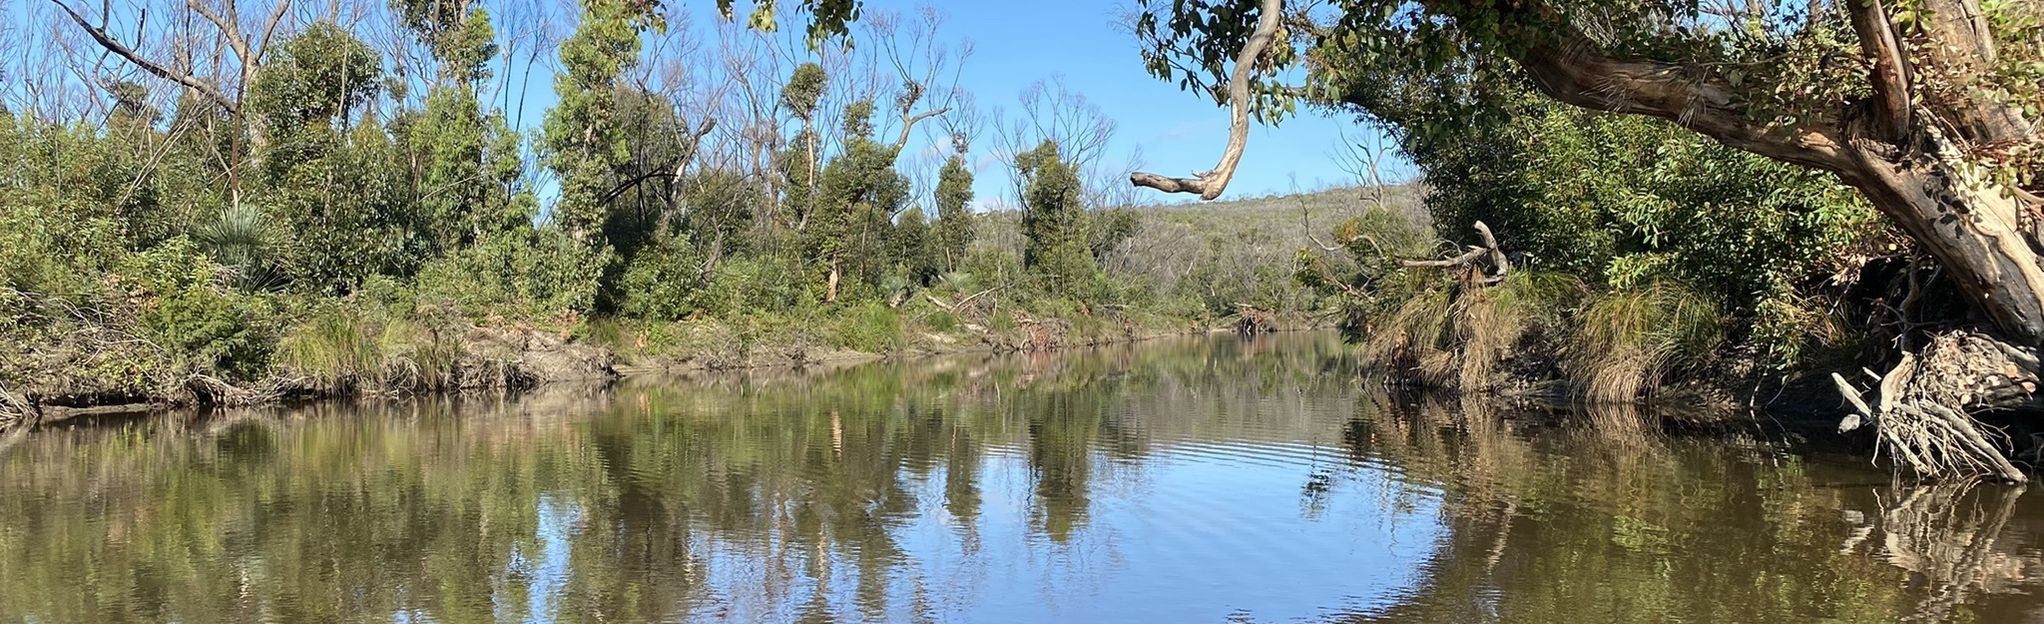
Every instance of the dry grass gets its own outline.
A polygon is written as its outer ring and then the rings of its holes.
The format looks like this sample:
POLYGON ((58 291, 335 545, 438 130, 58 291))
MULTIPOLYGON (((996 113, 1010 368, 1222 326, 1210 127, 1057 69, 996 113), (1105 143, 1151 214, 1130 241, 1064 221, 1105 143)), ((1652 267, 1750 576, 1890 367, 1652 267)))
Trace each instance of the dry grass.
POLYGON ((1701 358, 1722 342, 1721 315, 1716 304, 1677 284, 1658 282, 1638 288, 1608 293, 1594 299, 1578 316, 1575 330, 1565 350, 1568 374, 1581 390, 1584 397, 1594 401, 1633 401, 1651 393, 1674 366, 1701 358))
POLYGON ((1463 282, 1455 287, 1425 290, 1399 305, 1365 340, 1360 350, 1362 360, 1369 365, 1403 367, 1416 371, 1419 381, 1427 386, 1479 390, 1491 386, 1497 369, 1530 330, 1553 326, 1586 291, 1581 282, 1565 276, 1536 272, 1521 272, 1492 288, 1463 282))

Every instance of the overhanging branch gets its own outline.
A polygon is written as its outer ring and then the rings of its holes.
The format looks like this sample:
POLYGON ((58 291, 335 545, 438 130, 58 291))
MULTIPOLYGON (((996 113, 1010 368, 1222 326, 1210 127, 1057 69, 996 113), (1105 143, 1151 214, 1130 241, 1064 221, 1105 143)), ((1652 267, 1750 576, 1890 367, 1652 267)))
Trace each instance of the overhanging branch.
POLYGON ((1230 181, 1246 148, 1249 128, 1250 82, 1255 63, 1270 46, 1282 21, 1283 0, 1262 0, 1257 25, 1238 56, 1232 72, 1228 91, 1231 115, 1231 125, 1228 144, 1219 163, 1213 170, 1200 173, 1192 178, 1174 178, 1146 172, 1135 172, 1129 176, 1134 186, 1151 188, 1169 193, 1198 193, 1204 201, 1219 198, 1230 181))

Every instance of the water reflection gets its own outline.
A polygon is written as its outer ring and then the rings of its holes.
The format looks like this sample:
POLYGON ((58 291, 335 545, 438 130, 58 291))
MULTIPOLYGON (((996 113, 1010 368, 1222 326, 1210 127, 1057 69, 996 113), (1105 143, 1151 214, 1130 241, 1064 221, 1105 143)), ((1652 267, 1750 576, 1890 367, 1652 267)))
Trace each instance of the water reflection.
POLYGON ((706 377, 497 400, 398 402, 223 414, 38 433, 0 458, 0 620, 51 622, 188 621, 1380 621, 1384 622, 1881 621, 2007 621, 2035 613, 2042 509, 2021 491, 1989 486, 1896 487, 1876 470, 1795 456, 1756 436, 1702 439, 1662 434, 1657 416, 1627 409, 1540 413, 1474 398, 1433 402, 1357 385, 1342 345, 1326 336, 1190 340, 1057 356, 963 358, 812 373, 706 377))

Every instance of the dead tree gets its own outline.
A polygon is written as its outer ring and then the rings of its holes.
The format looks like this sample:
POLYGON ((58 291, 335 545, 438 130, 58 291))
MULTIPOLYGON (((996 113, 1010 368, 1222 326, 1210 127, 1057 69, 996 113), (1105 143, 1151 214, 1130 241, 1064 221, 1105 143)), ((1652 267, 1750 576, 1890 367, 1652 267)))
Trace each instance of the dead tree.
POLYGON ((1473 225, 1484 244, 1480 246, 1470 245, 1463 253, 1449 258, 1433 260, 1400 260, 1400 266, 1407 268, 1433 268, 1468 271, 1479 279, 1474 281, 1487 286, 1502 283, 1513 269, 1511 263, 1488 226, 1480 220, 1473 225), (1488 266, 1479 263, 1488 259, 1488 266))

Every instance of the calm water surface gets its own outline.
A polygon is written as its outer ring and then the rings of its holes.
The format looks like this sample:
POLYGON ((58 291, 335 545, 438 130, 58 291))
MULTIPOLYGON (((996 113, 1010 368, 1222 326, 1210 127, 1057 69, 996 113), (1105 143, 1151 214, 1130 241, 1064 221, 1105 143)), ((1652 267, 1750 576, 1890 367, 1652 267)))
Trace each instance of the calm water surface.
POLYGON ((1985 622, 2036 621, 2044 611, 2044 498, 1997 486, 1899 487, 1861 462, 1800 456, 1749 435, 1702 438, 1663 435, 1625 412, 1578 416, 1399 399, 1361 385, 1339 342, 1322 334, 1256 339, 1192 339, 1053 356, 956 358, 808 373, 718 377, 496 400, 394 402, 196 416, 38 432, 0 455, 0 622, 517 622, 774 621, 1025 622, 1985 622))

